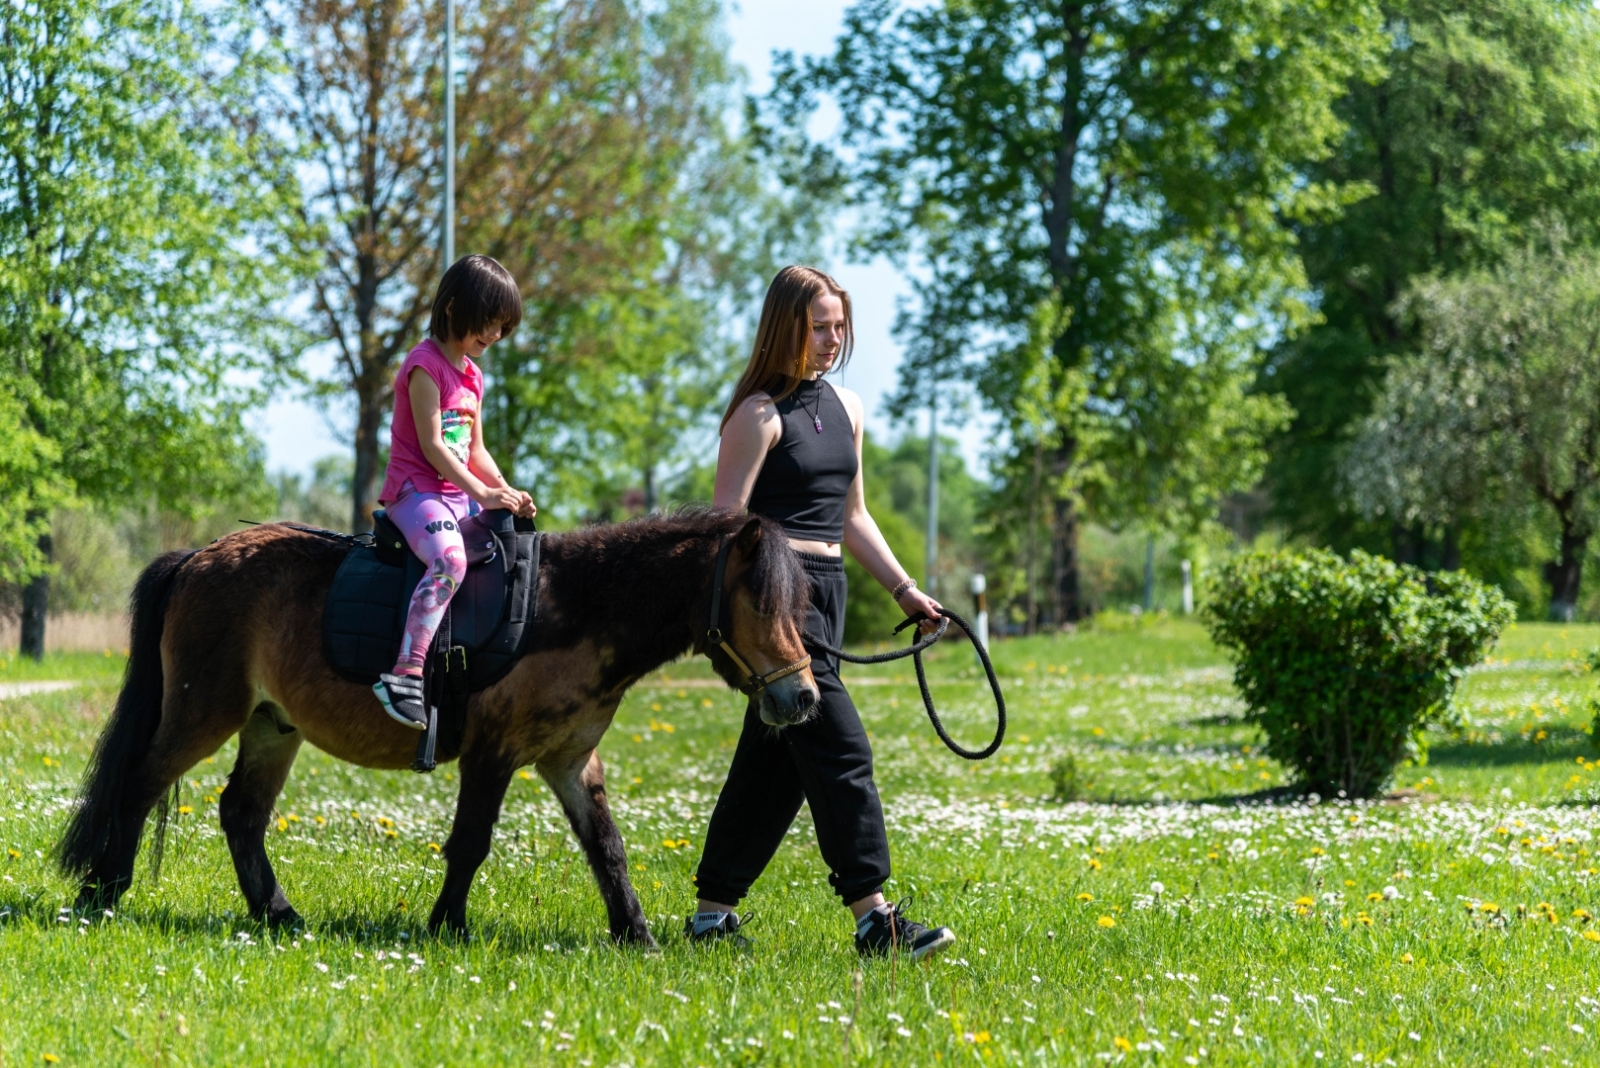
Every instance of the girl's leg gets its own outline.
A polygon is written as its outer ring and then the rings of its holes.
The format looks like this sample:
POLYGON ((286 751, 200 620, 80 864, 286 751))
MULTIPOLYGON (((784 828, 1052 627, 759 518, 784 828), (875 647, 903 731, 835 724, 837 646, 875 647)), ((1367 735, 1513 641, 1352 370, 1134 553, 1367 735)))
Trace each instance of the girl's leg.
POLYGON ((388 513, 416 555, 429 567, 413 593, 394 674, 421 676, 429 646, 442 621, 445 610, 465 575, 466 561, 463 539, 457 528, 458 514, 452 503, 433 493, 411 493, 390 507, 388 513))

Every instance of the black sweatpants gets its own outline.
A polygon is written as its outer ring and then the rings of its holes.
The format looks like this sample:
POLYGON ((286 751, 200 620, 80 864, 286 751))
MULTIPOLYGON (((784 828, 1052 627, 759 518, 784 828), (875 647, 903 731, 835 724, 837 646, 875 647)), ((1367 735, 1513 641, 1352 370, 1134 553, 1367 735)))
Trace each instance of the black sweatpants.
MULTIPOLYGON (((773 857, 804 801, 810 805, 821 853, 830 870, 829 882, 846 904, 879 891, 890 875, 889 854, 881 804, 872 776, 872 754, 863 724, 838 674, 838 664, 818 649, 808 648, 820 698, 817 715, 802 725, 777 729, 762 722, 752 701, 727 779, 712 816, 696 879, 698 896, 732 906, 742 899, 773 857)), ((810 581, 811 604, 806 631, 837 647, 842 641, 847 583, 841 558, 801 553, 800 558, 810 581)))

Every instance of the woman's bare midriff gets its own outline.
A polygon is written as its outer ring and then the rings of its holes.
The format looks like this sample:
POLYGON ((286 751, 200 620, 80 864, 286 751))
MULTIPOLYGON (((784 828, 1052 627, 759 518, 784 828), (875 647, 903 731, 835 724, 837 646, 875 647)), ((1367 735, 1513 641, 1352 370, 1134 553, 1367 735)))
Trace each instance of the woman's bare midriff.
POLYGON ((797 552, 825 556, 841 556, 841 544, 796 539, 791 537, 788 540, 791 547, 797 552))

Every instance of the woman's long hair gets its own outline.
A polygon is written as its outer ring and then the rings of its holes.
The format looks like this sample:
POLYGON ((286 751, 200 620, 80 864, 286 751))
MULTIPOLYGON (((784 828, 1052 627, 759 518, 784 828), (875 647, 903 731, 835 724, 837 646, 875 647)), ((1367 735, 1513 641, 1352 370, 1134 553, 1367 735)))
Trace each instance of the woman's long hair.
POLYGON ((850 295, 830 275, 811 267, 791 265, 779 271, 767 291, 752 352, 727 407, 721 425, 723 429, 738 407, 756 393, 766 392, 775 402, 791 394, 810 373, 805 364, 812 325, 811 304, 819 295, 839 296, 843 306, 844 328, 841 349, 834 369, 843 367, 852 352, 854 339, 850 295))

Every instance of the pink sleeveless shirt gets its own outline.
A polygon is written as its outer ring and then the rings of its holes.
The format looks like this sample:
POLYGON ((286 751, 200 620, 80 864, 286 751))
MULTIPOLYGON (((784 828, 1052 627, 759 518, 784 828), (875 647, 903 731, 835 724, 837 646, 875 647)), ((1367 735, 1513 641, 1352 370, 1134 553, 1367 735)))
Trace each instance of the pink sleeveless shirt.
POLYGON ((465 371, 456 370, 433 339, 426 339, 411 350, 402 364, 393 387, 394 399, 389 460, 379 502, 386 505, 395 501, 408 480, 418 492, 451 493, 461 490, 441 476, 422 452, 409 394, 409 384, 413 370, 427 374, 439 388, 443 446, 465 466, 469 459, 473 428, 479 418, 484 389, 482 373, 469 357, 464 357, 465 371))

